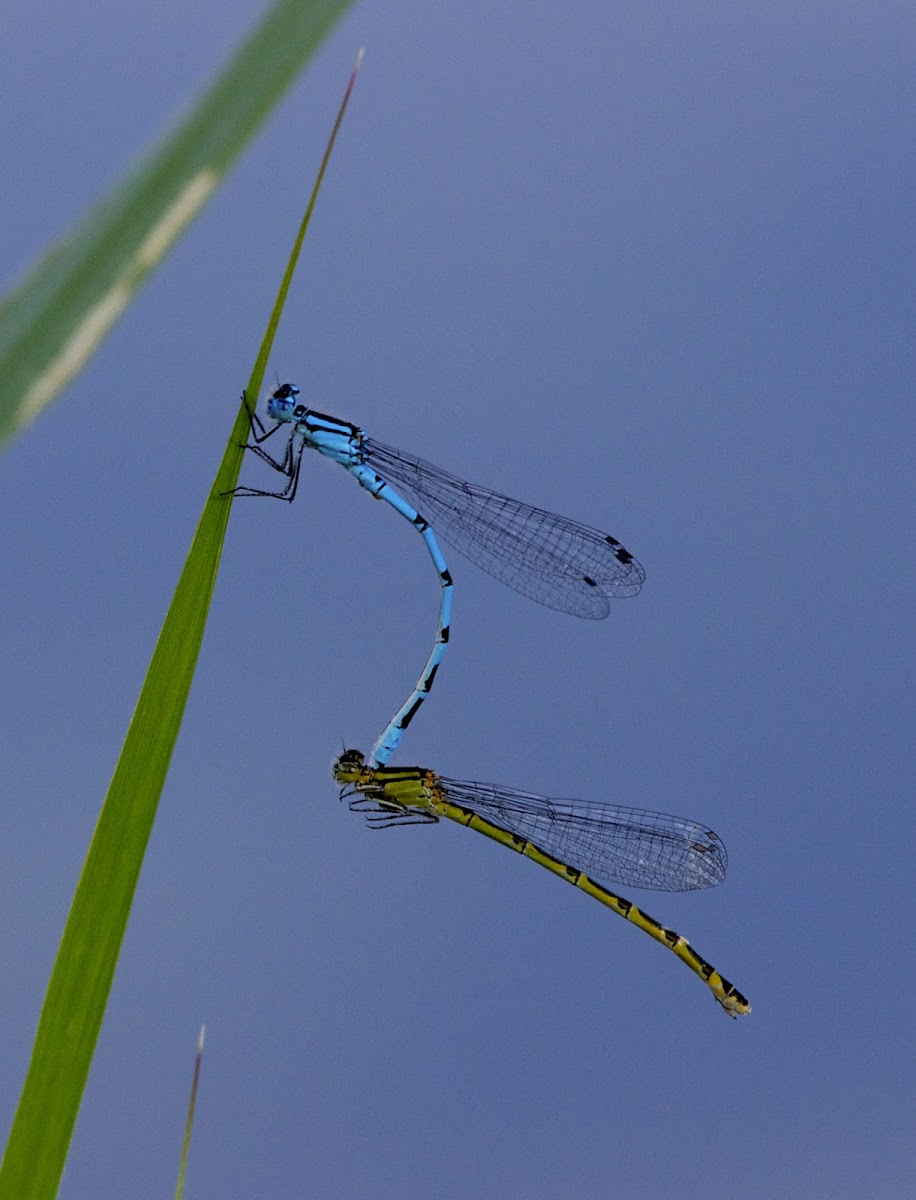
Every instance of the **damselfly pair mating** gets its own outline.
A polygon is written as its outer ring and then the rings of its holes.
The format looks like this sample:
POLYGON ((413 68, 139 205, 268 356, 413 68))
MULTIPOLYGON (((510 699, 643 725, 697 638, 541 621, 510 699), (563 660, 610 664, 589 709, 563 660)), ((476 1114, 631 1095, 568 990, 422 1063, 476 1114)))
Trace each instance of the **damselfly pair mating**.
POLYGON ((715 886, 723 880, 728 858, 718 835, 695 821, 637 809, 583 801, 551 799, 498 786, 445 779, 424 768, 387 766, 405 730, 428 695, 448 643, 453 582, 433 530, 494 577, 542 604, 583 618, 606 618, 610 599, 635 596, 646 577, 641 565, 615 538, 574 521, 468 483, 427 462, 372 440, 357 426, 311 410, 298 401, 299 388, 284 383, 267 400, 269 427, 249 408, 251 440, 246 447, 285 478, 278 492, 240 486, 236 496, 266 496, 292 501, 296 495, 304 449, 309 446, 344 466, 371 495, 388 503, 412 524, 424 541, 438 577, 441 591, 435 642, 414 689, 379 736, 367 763, 361 751, 347 749, 337 760, 332 771, 354 811, 364 812, 373 827, 434 822, 444 817, 475 829, 566 879, 669 948, 708 985, 714 997, 732 1017, 751 1011, 747 1000, 682 938, 585 873, 633 886, 674 892, 715 886), (288 431, 283 457, 274 458, 263 445, 281 428, 288 431), (396 483, 417 504, 416 508, 394 488, 396 483))

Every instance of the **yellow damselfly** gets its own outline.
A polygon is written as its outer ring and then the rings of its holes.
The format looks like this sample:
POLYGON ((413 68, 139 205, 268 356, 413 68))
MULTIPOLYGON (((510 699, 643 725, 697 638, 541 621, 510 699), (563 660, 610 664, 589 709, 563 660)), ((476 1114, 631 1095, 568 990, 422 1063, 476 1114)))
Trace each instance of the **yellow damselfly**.
POLYGON ((345 750, 332 769, 352 810, 363 812, 374 827, 434 822, 443 817, 475 830, 530 859, 579 888, 665 946, 705 982, 720 1005, 732 1018, 751 1012, 748 1000, 682 937, 588 876, 587 870, 628 885, 667 891, 682 891, 716 886, 724 877, 728 858, 722 841, 707 827, 692 820, 644 810, 578 800, 549 798, 496 785, 453 780, 421 767, 368 767, 360 750, 345 750))

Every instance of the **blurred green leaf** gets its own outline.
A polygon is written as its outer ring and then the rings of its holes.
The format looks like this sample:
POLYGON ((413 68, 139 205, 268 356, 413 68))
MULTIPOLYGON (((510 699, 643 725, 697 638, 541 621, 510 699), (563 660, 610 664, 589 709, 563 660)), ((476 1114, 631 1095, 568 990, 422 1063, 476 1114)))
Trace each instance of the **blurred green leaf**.
POLYGON ((205 203, 237 155, 353 0, 278 0, 180 125, 169 135, 67 235, 58 241, 0 304, 0 443, 31 422, 86 363, 143 282, 205 203))
MULTIPOLYGON (((35 1039, 29 1069, 0 1170, 0 1200, 52 1200, 56 1194, 104 1014, 143 859, 192 682, 214 587, 235 487, 249 430, 248 410, 242 402, 161 631, 88 852, 50 979, 35 1039)), ((246 391, 257 397, 274 336, 315 201, 362 56, 360 51, 288 262, 246 391)))

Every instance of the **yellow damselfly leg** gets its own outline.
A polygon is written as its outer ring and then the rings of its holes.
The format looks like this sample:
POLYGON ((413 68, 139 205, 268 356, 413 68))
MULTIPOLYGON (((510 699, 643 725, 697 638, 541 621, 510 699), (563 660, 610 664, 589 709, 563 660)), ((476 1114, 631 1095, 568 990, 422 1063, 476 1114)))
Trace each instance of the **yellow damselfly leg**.
POLYGON ((443 817, 472 829, 521 854, 574 885, 664 945, 705 982, 720 1005, 732 1018, 751 1012, 748 1000, 681 936, 590 877, 584 869, 636 886, 668 890, 686 890, 717 885, 723 879, 728 858, 718 835, 695 821, 650 811, 581 801, 553 799, 495 785, 452 780, 420 767, 367 767, 361 751, 347 750, 334 763, 333 774, 351 800, 350 808, 365 813, 373 826, 433 822, 443 817))

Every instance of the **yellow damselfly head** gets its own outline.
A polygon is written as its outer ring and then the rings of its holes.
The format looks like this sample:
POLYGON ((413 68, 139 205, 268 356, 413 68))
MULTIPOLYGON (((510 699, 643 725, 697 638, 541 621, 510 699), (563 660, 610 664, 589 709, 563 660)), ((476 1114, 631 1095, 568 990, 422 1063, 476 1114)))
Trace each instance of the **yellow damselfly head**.
POLYGON ((270 418, 277 421, 292 422, 299 419, 307 411, 304 405, 297 404, 296 399, 299 394, 299 389, 295 384, 286 383, 281 385, 272 393, 267 402, 267 413, 270 418))
POLYGON ((336 760, 332 768, 332 776, 338 782, 344 784, 352 784, 358 781, 364 769, 365 757, 361 751, 353 749, 345 750, 336 760))

